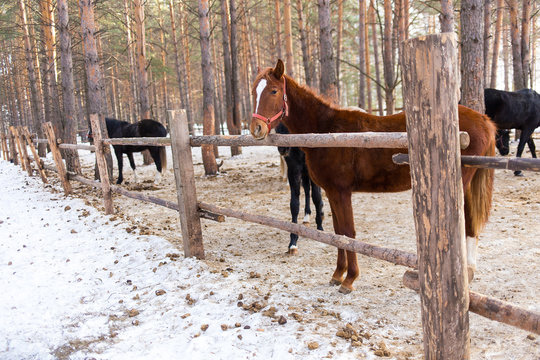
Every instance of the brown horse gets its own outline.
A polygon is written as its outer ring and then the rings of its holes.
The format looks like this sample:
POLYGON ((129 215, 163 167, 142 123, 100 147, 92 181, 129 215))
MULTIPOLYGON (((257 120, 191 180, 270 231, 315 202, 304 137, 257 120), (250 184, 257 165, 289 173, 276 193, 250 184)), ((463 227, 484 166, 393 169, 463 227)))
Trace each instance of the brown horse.
MULTIPOLYGON (((251 134, 258 139, 263 139, 278 122, 282 121, 293 134, 349 132, 406 132, 406 119, 404 113, 388 116, 377 116, 362 112, 338 108, 284 74, 284 64, 279 59, 276 66, 259 72, 253 85, 252 95, 254 99, 255 109, 250 126, 251 134)), ((301 148, 305 153, 310 176, 326 193, 331 207, 333 223, 335 233, 353 238, 355 234, 351 196, 352 192, 395 192, 410 189, 411 180, 408 166, 400 166, 393 163, 392 155, 404 149, 328 148, 301 148)), ((469 276, 472 279, 476 265, 477 236, 487 221, 491 205, 493 178, 493 170, 472 168, 462 168, 469 276)), ((465 107, 459 106, 459 129, 468 132, 470 137, 470 146, 462 151, 462 155, 474 155, 491 156, 495 154, 495 137, 496 127, 488 117, 465 107)), ((356 253, 338 249, 337 266, 331 280, 331 284, 341 284, 340 292, 347 293, 353 290, 353 282, 359 275, 356 253)))

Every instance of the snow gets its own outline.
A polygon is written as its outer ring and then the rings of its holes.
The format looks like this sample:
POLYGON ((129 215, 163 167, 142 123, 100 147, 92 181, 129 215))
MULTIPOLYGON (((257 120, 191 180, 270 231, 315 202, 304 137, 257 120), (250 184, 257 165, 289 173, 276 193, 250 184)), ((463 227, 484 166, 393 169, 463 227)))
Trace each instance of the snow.
MULTIPOLYGON (((79 199, 64 196, 60 188, 42 184, 38 177, 30 178, 17 167, 4 161, 0 162, 0 289, 0 359, 147 359, 151 358, 216 359, 319 359, 329 354, 325 346, 309 351, 305 341, 327 344, 329 340, 312 334, 306 340, 291 336, 291 322, 281 325, 259 312, 246 311, 237 305, 242 289, 237 273, 226 277, 209 271, 204 262, 186 258, 169 242, 159 237, 139 235, 113 216, 105 216, 79 199), (163 295, 156 295, 157 290, 165 290, 163 295)), ((358 354, 346 353, 341 358, 356 358, 358 354)))

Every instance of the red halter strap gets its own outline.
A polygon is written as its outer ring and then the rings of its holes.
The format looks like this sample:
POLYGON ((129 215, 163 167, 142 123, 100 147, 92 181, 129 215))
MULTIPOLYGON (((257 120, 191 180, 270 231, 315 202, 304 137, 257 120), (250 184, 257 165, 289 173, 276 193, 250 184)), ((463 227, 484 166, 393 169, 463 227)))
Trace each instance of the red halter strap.
POLYGON ((283 106, 282 108, 277 114, 270 118, 267 118, 259 114, 255 113, 252 114, 252 117, 254 117, 264 121, 267 125, 269 133, 271 129, 271 123, 286 116, 288 116, 288 107, 286 91, 286 83, 285 76, 283 76, 284 87, 283 90, 283 106))

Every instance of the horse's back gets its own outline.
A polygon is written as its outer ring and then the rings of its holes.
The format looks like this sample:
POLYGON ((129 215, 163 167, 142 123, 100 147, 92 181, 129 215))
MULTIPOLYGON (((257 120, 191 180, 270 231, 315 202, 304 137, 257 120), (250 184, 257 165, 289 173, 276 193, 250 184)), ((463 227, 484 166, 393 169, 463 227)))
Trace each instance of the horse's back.
POLYGON ((144 137, 166 137, 167 133, 166 128, 162 124, 157 121, 150 119, 143 119, 136 124, 138 128, 139 136, 144 137))
POLYGON ((501 129, 521 129, 525 127, 532 126, 536 127, 540 125, 540 96, 534 91, 530 89, 522 89, 515 92, 511 92, 488 88, 484 90, 484 96, 486 113, 496 124, 501 129))

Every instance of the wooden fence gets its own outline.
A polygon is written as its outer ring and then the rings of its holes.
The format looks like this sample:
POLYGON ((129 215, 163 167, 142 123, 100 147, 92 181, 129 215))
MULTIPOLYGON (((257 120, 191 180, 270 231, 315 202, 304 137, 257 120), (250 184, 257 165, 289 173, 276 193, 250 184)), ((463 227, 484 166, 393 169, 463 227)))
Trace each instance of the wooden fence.
MULTIPOLYGON (((515 170, 540 170, 540 159, 505 159, 478 157, 459 157, 458 147, 468 145, 468 135, 457 133, 457 107, 449 104, 457 104, 456 41, 454 35, 442 34, 410 40, 404 45, 404 85, 407 89, 405 103, 408 127, 414 129, 407 137, 407 133, 366 133, 291 135, 271 134, 264 141, 255 140, 250 136, 189 136, 185 111, 168 111, 171 138, 95 139, 95 145, 58 144, 53 132, 47 131, 48 141, 65 193, 70 193, 69 179, 102 189, 106 212, 113 212, 111 192, 178 210, 185 255, 204 259, 204 249, 200 221, 201 217, 219 221, 228 216, 276 228, 344 249, 419 270, 406 272, 403 280, 405 285, 421 293, 425 358, 469 359, 469 344, 468 311, 535 333, 540 335, 540 314, 526 310, 502 301, 469 291, 465 268, 463 207, 460 173, 461 162, 464 166, 500 168, 515 170), (418 255, 378 246, 340 235, 332 234, 273 218, 215 206, 197 201, 191 147, 204 144, 227 146, 271 146, 409 148, 409 153, 394 156, 397 163, 410 163, 417 232, 418 255), (141 145, 170 145, 172 149, 177 198, 177 203, 130 191, 110 184, 102 148, 110 144, 141 145), (66 171, 59 154, 59 148, 95 150, 98 165, 102 181, 98 182, 66 171), (427 125, 428 118, 416 109, 430 109, 432 125, 427 125), (426 150, 430 153, 428 167, 422 155, 426 150), (426 199, 433 206, 428 210, 420 199, 426 199), (443 141, 445 146, 439 146, 433 139, 443 141), (431 198, 434 190, 439 194, 438 199, 431 198), (444 167, 453 171, 435 171, 444 167), (445 240, 449 246, 441 246, 445 240), (425 260, 418 264, 418 258, 425 260)), ((18 150, 21 166, 31 173, 30 158, 24 151, 23 138, 32 150, 34 163, 41 174, 43 169, 27 130, 22 133, 13 128, 9 137, 2 135, 1 141, 4 158, 17 161, 18 150)), ((91 115, 93 134, 101 134, 97 115, 91 115)))

